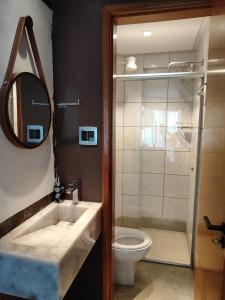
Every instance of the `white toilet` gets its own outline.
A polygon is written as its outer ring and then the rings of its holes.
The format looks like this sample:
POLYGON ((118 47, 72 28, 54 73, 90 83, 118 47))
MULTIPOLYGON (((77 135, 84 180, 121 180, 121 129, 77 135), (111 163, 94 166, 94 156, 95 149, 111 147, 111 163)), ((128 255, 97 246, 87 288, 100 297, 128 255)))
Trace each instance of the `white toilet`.
POLYGON ((135 278, 135 263, 141 260, 149 250, 151 246, 152 242, 152 238, 142 231, 130 228, 121 227, 115 226, 115 241, 113 244, 113 250, 115 258, 115 263, 114 282, 123 285, 133 285, 135 278))

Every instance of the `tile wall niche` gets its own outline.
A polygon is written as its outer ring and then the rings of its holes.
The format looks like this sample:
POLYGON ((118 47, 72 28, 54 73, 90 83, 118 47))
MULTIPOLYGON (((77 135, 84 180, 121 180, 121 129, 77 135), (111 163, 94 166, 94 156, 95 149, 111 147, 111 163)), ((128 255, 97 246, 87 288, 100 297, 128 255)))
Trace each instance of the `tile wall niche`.
MULTIPOLYGON (((117 219, 121 217, 138 218, 151 218, 161 220, 166 220, 186 222, 188 204, 190 157, 192 134, 192 117, 193 101, 194 81, 188 79, 180 80, 156 80, 134 81, 117 82, 115 97, 116 106, 115 121, 116 174, 115 193, 116 200, 115 213, 117 219)), ((134 73, 161 72, 167 72, 169 61, 184 61, 195 60, 195 51, 186 51, 184 52, 136 55, 138 68, 134 73)), ((119 55, 117 61, 117 74, 125 74, 125 56, 119 55)))

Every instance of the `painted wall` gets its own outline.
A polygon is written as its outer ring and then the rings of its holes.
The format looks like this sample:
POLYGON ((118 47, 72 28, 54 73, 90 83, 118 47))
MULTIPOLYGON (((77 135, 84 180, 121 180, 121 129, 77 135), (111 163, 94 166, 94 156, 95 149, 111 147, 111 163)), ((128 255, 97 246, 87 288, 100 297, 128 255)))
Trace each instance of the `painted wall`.
MULTIPOLYGON (((17 148, 8 141, 0 128, 0 222, 4 220, 40 199, 52 191, 54 182, 54 162, 52 150, 52 140, 51 133, 43 145, 33 150, 17 148)), ((34 31, 44 70, 50 95, 52 98, 53 90, 52 50, 51 30, 52 32, 52 11, 40 0, 31 1, 29 0, 2 0, 0 3, 0 84, 2 84, 4 78, 19 17, 29 15, 33 18, 34 26, 34 31)), ((22 46, 18 55, 14 72, 28 71, 35 72, 34 64, 30 58, 30 53, 25 37, 22 46)))

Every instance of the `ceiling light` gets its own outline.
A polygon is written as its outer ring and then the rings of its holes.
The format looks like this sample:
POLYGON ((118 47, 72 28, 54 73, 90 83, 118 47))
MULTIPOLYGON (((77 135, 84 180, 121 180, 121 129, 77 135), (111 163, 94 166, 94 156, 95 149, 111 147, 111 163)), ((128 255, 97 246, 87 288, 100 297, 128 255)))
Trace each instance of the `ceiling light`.
POLYGON ((137 70, 136 59, 134 56, 131 56, 126 59, 127 61, 125 68, 126 68, 126 71, 133 71, 137 70))
POLYGON ((143 33, 144 37, 148 37, 152 36, 153 33, 152 30, 147 30, 149 31, 143 31, 143 33))
POLYGON ((117 39, 117 34, 115 33, 114 32, 113 37, 114 40, 117 39))

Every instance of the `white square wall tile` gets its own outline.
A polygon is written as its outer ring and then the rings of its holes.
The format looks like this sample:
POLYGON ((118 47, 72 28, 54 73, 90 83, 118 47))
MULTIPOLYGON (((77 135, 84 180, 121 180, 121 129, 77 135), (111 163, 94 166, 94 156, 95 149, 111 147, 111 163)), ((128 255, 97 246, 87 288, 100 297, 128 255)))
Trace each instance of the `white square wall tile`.
POLYGON ((166 134, 166 128, 164 127, 146 127, 142 129, 142 146, 144 150, 165 150, 166 134))
POLYGON ((193 80, 173 79, 171 80, 169 80, 168 89, 168 102, 191 102, 193 101, 193 97, 194 85, 193 80))
POLYGON ((140 170, 140 166, 141 152, 138 150, 132 151, 134 150, 124 150, 123 165, 123 172, 139 172, 140 170))
POLYGON ((115 146, 116 150, 122 150, 124 146, 124 142, 123 135, 124 127, 116 127, 115 130, 115 136, 116 134, 115 140, 116 144, 115 146))
POLYGON ((122 173, 118 173, 114 176, 116 177, 115 180, 115 193, 116 197, 118 195, 122 195, 122 191, 123 177, 122 173))
POLYGON ((177 62, 184 61, 195 61, 195 51, 190 50, 188 51, 171 52, 170 55, 170 62, 177 61, 177 62))
POLYGON ((165 103, 144 103, 143 108, 143 125, 146 126, 166 126, 167 110, 167 104, 165 103))
POLYGON ((165 219, 181 221, 186 221, 186 215, 187 199, 185 198, 171 198, 165 197, 164 199, 163 218, 165 219))
POLYGON ((167 126, 172 127, 184 127, 182 126, 191 127, 192 125, 192 103, 170 103, 168 104, 167 119, 167 126))
POLYGON ((189 175, 189 160, 190 152, 180 152, 170 151, 166 151, 165 160, 165 173, 168 174, 188 175, 189 175))
POLYGON ((161 53, 157 54, 146 54, 144 57, 144 68, 168 68, 169 60, 169 54, 167 53, 161 53))
POLYGON ((123 173, 123 194, 130 195, 138 195, 139 193, 139 181, 140 177, 139 173, 123 173))
POLYGON ((183 151, 187 152, 190 151, 191 145, 191 143, 192 129, 184 128, 185 129, 173 127, 167 127, 166 138, 166 150, 175 151, 183 151))
POLYGON ((140 81, 125 81, 125 102, 141 102, 142 98, 142 82, 140 81))
POLYGON ((122 195, 116 195, 115 198, 115 219, 122 217, 122 195))
POLYGON ((142 151, 142 165, 141 170, 142 172, 159 173, 164 173, 164 159, 165 151, 142 151))
POLYGON ((141 144, 140 140, 140 136, 141 128, 139 127, 124 127, 124 149, 129 150, 136 150, 140 149, 140 144, 141 144))
POLYGON ((140 206, 139 201, 139 197, 135 196, 123 195, 123 216, 130 217, 139 217, 139 212, 140 206))
POLYGON ((124 126, 141 126, 141 121, 142 107, 141 103, 125 103, 124 110, 124 126))
POLYGON ((115 92, 114 97, 114 98, 116 101, 117 102, 124 102, 124 97, 125 99, 124 95, 125 91, 124 82, 122 81, 117 81, 116 84, 116 88, 114 92, 115 92))
POLYGON ((140 210, 140 217, 161 218, 162 218, 163 204, 163 197, 149 196, 143 196, 141 197, 140 210))
POLYGON ((123 169, 123 150, 116 150, 115 161, 115 173, 122 173, 123 169))
POLYGON ((168 81, 166 80, 144 80, 143 83, 143 102, 167 102, 167 93, 168 81))
POLYGON ((116 119, 115 117, 116 122, 115 126, 124 126, 123 118, 124 112, 124 104, 122 103, 116 103, 116 119))
POLYGON ((195 98, 193 102, 192 118, 192 126, 194 127, 198 127, 199 125, 199 119, 200 105, 200 101, 198 96, 196 97, 195 98))
POLYGON ((188 196, 188 182, 189 176, 171 175, 165 175, 164 191, 164 195, 167 197, 182 198, 187 198, 188 196))
POLYGON ((151 174, 143 173, 142 175, 142 179, 141 194, 143 195, 162 196, 163 196, 163 187, 164 175, 162 174, 151 174))

